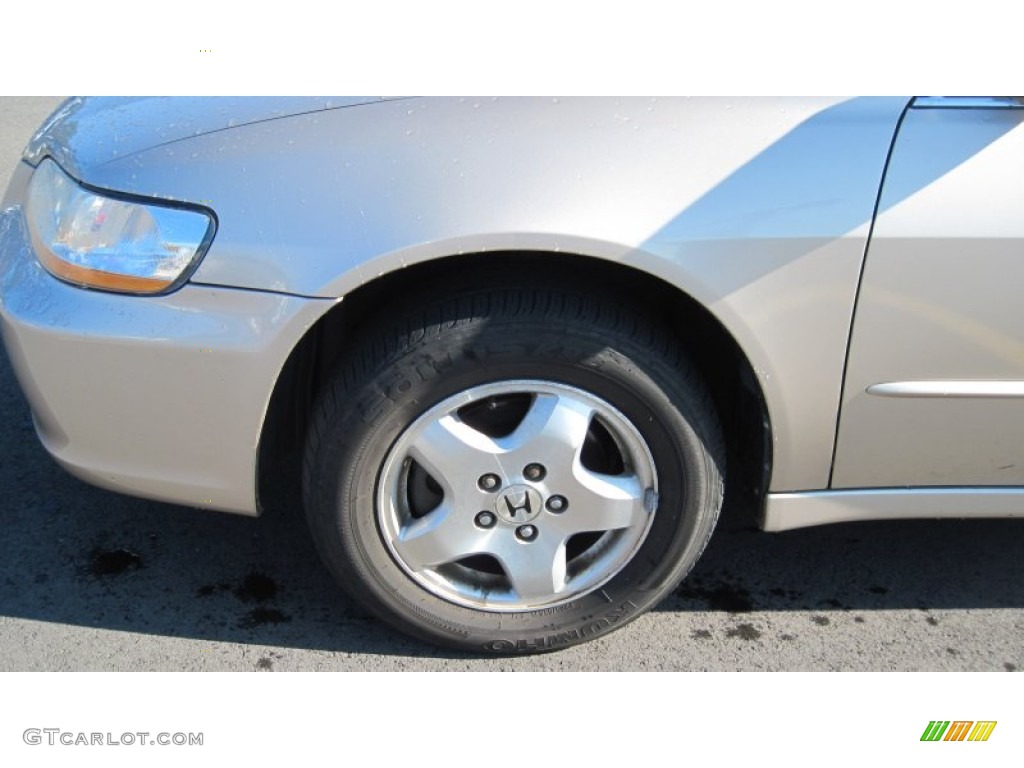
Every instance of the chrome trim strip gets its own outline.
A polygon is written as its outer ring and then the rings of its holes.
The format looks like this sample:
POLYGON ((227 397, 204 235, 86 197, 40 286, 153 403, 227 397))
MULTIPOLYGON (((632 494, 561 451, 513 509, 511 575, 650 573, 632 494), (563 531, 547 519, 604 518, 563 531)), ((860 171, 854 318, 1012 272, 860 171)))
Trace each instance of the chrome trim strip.
POLYGON ((1024 397, 1024 381, 972 380, 936 380, 932 381, 912 381, 879 383, 870 386, 865 390, 869 394, 884 397, 907 398, 1019 398, 1024 397))
POLYGON ((1024 108, 1024 97, 1014 97, 1010 96, 998 97, 966 96, 957 97, 943 96, 928 96, 924 97, 916 97, 911 104, 911 108, 938 109, 1017 109, 1024 108))
POLYGON ((1005 518, 1024 517, 1024 487, 947 487, 943 488, 907 488, 801 492, 768 494, 762 526, 764 530, 774 532, 842 522, 901 519, 974 518, 1005 518))

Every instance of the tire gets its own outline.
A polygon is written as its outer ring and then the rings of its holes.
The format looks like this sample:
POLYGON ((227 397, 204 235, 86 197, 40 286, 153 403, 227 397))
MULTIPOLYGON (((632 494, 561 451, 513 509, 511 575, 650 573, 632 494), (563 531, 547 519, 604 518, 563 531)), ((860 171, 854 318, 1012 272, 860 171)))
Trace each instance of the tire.
POLYGON ((401 319, 372 323, 361 348, 342 362, 318 399, 304 457, 304 494, 308 521, 321 556, 343 588, 380 618, 410 635, 453 649, 506 654, 553 650, 596 638, 634 619, 668 594, 694 565, 711 535, 723 498, 724 453, 720 430, 708 392, 677 344, 653 320, 605 295, 525 285, 500 289, 469 289, 406 309, 401 319))

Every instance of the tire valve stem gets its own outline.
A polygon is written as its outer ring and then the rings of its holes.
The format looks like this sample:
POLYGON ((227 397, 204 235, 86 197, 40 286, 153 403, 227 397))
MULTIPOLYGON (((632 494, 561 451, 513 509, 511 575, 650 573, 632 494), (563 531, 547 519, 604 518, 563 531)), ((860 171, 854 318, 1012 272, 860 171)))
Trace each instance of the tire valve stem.
POLYGON ((653 514, 657 509, 659 501, 659 496, 656 490, 652 488, 645 489, 644 498, 644 507, 647 512, 653 514))

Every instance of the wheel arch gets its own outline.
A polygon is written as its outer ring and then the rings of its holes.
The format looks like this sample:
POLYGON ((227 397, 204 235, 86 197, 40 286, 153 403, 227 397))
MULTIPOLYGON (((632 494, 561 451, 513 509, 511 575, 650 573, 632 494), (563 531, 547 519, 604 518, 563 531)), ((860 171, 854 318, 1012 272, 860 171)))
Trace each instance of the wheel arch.
POLYGON ((384 274, 351 290, 305 332, 286 360, 276 380, 261 431, 257 455, 257 498, 260 509, 298 498, 301 471, 299 455, 313 402, 352 338, 357 337, 367 321, 388 304, 401 305, 403 299, 428 286, 456 278, 460 284, 501 283, 501 276, 515 270, 529 270, 533 275, 607 291, 603 286, 614 286, 615 295, 643 309, 672 333, 704 376, 711 391, 726 440, 729 472, 726 483, 726 504, 734 497, 746 497, 759 514, 768 488, 771 464, 772 430, 767 400, 751 363, 733 335, 711 311, 687 292, 646 270, 598 257, 561 252, 509 250, 458 254, 420 262, 384 274))

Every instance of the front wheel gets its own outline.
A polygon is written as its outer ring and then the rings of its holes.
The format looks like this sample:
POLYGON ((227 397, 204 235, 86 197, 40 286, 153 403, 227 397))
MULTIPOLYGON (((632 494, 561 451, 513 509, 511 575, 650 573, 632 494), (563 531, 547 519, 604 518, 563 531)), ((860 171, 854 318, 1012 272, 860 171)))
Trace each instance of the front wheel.
POLYGON ((722 499, 722 454, 720 433, 707 392, 676 344, 654 322, 603 297, 526 287, 470 291, 409 310, 406 316, 380 328, 360 351, 345 360, 318 404, 305 458, 306 507, 315 541, 329 568, 352 595, 389 623, 420 638, 458 649, 509 653, 549 650, 595 638, 637 617, 672 590, 697 560, 713 529, 722 499))

